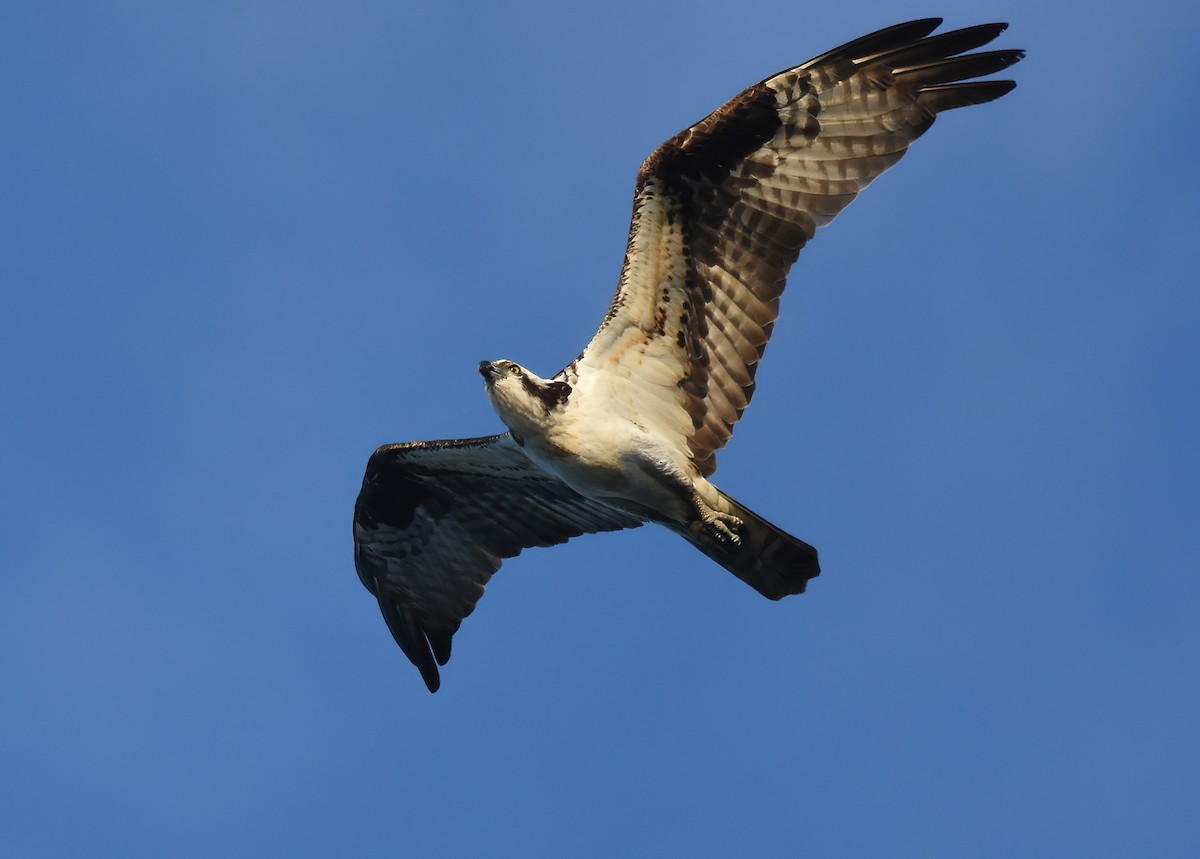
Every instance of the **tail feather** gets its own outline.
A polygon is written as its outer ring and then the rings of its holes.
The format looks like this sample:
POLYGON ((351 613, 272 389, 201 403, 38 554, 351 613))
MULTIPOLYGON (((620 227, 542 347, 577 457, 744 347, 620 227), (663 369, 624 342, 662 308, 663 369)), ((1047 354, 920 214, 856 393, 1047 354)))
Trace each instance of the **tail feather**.
POLYGON ((785 596, 804 592, 808 581, 819 574, 818 554, 815 548, 775 526, 722 492, 720 509, 741 519, 743 524, 735 529, 741 541, 737 544, 719 539, 708 532, 680 529, 679 533, 699 550, 769 599, 778 600, 785 596))

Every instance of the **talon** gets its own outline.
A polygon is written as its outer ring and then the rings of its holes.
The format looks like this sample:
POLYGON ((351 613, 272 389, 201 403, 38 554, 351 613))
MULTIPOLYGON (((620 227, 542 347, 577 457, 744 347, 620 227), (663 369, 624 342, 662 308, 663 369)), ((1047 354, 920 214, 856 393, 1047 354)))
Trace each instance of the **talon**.
POLYGON ((705 523, 712 531, 715 537, 724 542, 730 542, 735 545, 740 545, 742 539, 733 529, 741 526, 743 521, 735 516, 717 511, 711 511, 711 516, 705 516, 705 523))

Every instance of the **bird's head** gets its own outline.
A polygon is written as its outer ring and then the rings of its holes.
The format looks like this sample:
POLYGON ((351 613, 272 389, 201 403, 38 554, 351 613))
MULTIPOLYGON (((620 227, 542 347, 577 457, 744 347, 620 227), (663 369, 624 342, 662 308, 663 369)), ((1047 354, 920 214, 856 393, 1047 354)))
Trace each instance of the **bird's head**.
POLYGON ((485 381, 485 389, 493 406, 510 429, 518 432, 542 425, 553 411, 565 405, 571 392, 571 386, 564 381, 543 379, 512 361, 502 360, 480 362, 478 369, 485 381))

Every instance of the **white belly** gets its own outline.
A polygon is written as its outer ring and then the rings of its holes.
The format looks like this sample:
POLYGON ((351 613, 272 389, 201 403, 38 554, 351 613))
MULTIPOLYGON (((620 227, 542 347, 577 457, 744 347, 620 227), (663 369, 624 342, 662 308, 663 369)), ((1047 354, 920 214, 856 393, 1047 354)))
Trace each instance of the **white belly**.
POLYGON ((692 480, 685 469, 676 463, 666 447, 633 423, 620 418, 586 421, 571 421, 568 416, 542 438, 526 438, 525 452, 541 467, 557 476, 582 495, 628 512, 661 520, 685 523, 694 517, 692 480))

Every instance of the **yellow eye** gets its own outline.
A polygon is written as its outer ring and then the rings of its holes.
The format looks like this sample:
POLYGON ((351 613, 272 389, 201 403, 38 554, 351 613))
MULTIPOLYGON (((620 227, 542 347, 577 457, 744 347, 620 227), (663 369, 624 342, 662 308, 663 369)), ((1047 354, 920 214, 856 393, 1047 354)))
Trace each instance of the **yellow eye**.
POLYGON ((509 373, 515 376, 521 375, 521 368, 516 365, 511 365, 509 369, 509 373))

